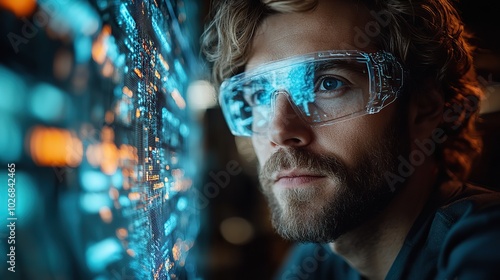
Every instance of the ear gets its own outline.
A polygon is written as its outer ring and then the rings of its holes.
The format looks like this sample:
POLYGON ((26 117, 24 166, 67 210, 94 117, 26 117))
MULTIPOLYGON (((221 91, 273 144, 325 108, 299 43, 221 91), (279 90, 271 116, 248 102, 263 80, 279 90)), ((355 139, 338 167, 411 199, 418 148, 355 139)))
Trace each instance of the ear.
POLYGON ((425 92, 418 93, 414 93, 411 98, 409 106, 409 131, 411 139, 425 139, 431 137, 432 133, 439 125, 443 121, 444 101, 443 93, 436 88, 426 87, 425 92))

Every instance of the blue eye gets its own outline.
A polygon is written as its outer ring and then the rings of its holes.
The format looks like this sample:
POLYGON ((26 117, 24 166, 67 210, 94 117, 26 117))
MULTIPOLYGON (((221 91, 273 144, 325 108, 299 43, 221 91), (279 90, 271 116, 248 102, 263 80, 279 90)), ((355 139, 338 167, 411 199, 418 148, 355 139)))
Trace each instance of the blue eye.
POLYGON ((270 92, 265 90, 259 90, 259 91, 253 94, 253 96, 252 100, 254 105, 266 105, 270 104, 270 100, 271 96, 270 92))
POLYGON ((346 83, 334 77, 323 77, 319 82, 319 90, 326 91, 336 90, 346 85, 346 83))

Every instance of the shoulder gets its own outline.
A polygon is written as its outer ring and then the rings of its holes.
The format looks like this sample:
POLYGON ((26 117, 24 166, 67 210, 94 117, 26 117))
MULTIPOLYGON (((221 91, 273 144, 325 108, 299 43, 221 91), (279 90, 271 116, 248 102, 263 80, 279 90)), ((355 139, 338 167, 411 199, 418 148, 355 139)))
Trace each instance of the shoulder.
POLYGON ((328 245, 324 244, 308 243, 302 243, 294 246, 287 260, 279 273, 275 277, 276 280, 314 279, 351 279, 359 274, 348 266, 349 265, 338 256, 332 252, 328 245))
POLYGON ((464 184, 448 203, 437 210, 435 220, 439 220, 447 232, 440 253, 438 264, 439 279, 500 279, 500 193, 479 187, 464 184))

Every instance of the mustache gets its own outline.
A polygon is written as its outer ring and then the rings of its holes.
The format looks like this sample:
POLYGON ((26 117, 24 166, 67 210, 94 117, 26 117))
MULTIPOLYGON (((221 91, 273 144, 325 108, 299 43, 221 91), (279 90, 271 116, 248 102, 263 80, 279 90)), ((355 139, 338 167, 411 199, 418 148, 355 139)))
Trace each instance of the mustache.
POLYGON ((274 173, 295 168, 313 172, 332 177, 334 176, 343 181, 348 179, 348 171, 344 164, 336 156, 328 156, 301 149, 291 148, 280 148, 273 154, 270 157, 262 167, 259 173, 259 178, 261 182, 266 181, 271 181, 274 173))

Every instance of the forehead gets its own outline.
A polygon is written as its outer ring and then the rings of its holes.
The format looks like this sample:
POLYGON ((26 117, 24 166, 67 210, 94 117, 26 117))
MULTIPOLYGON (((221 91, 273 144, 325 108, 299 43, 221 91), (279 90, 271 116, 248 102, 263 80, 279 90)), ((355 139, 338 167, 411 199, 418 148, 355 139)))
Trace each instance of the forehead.
POLYGON ((302 54, 326 50, 355 50, 374 51, 370 46, 370 39, 365 33, 365 28, 371 19, 369 10, 362 4, 351 1, 320 0, 318 6, 312 11, 296 13, 273 14, 264 19, 255 34, 246 70, 250 70, 263 63, 302 54))

